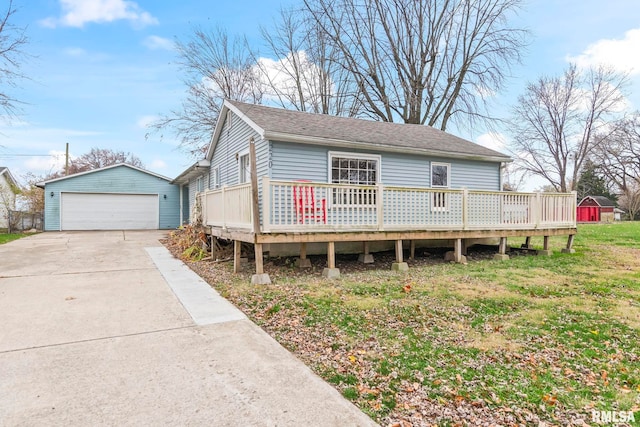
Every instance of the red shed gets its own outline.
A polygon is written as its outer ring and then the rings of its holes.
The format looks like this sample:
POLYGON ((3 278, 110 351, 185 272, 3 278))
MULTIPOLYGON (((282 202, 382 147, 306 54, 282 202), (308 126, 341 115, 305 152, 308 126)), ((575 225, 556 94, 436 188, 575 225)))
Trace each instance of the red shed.
POLYGON ((613 222, 614 216, 615 203, 609 199, 603 196, 587 196, 579 202, 577 209, 577 222, 613 222))

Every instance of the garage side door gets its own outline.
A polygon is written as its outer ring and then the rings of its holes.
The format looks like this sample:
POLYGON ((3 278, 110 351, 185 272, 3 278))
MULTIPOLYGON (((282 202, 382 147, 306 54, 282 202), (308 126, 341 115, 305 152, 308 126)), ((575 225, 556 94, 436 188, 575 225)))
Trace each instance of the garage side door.
POLYGON ((157 195, 115 194, 76 193, 61 193, 61 230, 122 230, 145 229, 159 229, 159 201, 157 195))

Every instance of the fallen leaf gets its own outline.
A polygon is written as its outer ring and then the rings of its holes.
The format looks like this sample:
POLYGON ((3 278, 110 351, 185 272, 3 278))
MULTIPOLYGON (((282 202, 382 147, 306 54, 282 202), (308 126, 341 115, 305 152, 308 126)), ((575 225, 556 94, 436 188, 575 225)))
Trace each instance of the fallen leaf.
POLYGON ((556 405, 557 401, 557 399, 555 396, 551 395, 544 395, 542 399, 547 405, 552 406, 556 405))
POLYGON ((72 296, 68 296, 70 297, 66 297, 65 300, 68 301, 75 300, 76 298, 72 296))

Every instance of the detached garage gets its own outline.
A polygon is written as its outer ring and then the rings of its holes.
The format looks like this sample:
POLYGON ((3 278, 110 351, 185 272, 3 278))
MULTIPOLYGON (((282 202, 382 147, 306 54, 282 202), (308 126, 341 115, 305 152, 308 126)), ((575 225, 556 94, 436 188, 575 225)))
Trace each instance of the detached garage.
POLYGON ((44 188, 45 198, 45 231, 96 230, 174 229, 179 226, 179 188, 170 183, 171 179, 127 164, 121 164, 49 180, 38 185, 44 188))

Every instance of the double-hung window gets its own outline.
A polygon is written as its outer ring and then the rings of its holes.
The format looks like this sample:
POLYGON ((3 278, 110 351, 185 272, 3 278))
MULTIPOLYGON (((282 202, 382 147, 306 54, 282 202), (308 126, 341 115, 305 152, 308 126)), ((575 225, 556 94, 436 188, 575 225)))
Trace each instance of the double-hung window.
POLYGON ((203 177, 199 177, 197 178, 196 179, 196 192, 200 192, 204 191, 204 181, 203 177))
POLYGON ((249 152, 250 151, 246 150, 238 154, 238 170, 239 176, 238 183, 245 183, 250 182, 251 178, 250 177, 250 161, 249 152))
MULTIPOLYGON (((356 153, 334 152, 329 152, 329 171, 331 183, 338 184, 366 185, 371 186, 376 185, 380 179, 380 170, 381 156, 375 155, 356 153)), ((334 189, 333 196, 333 204, 340 205, 372 205, 376 203, 374 189, 348 188, 340 188, 334 189)))
MULTIPOLYGON (((437 188, 448 189, 450 185, 450 164, 445 163, 431 162, 431 188, 437 188)), ((432 193, 432 211, 447 211, 449 204, 449 193, 444 191, 442 192, 436 192, 432 193)))
POLYGON ((212 189, 216 189, 220 187, 220 171, 219 167, 215 167, 212 172, 212 189))

